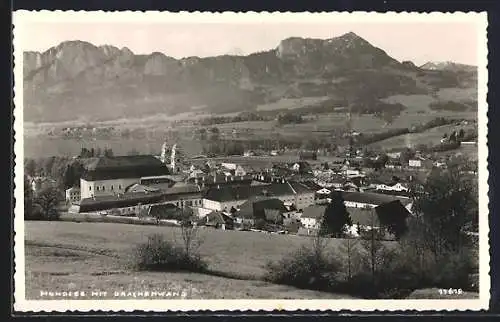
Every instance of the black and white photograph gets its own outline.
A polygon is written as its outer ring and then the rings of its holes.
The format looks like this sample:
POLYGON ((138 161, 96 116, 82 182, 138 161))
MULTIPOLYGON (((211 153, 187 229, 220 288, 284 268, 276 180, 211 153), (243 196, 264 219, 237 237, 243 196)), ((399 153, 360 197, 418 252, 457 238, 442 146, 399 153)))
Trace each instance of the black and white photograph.
POLYGON ((487 17, 485 13, 211 13, 14 11, 15 140, 15 309, 19 311, 105 311, 288 310, 486 310, 490 294, 488 226, 487 111, 487 17))

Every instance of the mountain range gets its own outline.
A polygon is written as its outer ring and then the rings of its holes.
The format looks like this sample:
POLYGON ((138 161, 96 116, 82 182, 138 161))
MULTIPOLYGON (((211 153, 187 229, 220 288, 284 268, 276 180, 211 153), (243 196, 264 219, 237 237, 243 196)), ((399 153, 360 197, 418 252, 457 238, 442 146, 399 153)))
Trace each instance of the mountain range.
POLYGON ((257 110, 258 106, 289 99, 309 97, 328 98, 353 104, 357 102, 368 104, 393 95, 432 94, 442 88, 468 88, 476 86, 476 67, 467 65, 429 63, 419 67, 409 61, 399 62, 361 37, 351 32, 332 39, 307 39, 294 37, 282 40, 276 48, 244 56, 228 55, 204 58, 194 57, 176 59, 158 52, 147 55, 137 55, 127 48, 118 48, 110 45, 98 46, 82 41, 66 41, 41 53, 31 51, 23 53, 24 105, 24 121, 39 122, 50 122, 72 120, 82 117, 89 120, 104 120, 162 114, 172 115, 192 111, 200 111, 216 114, 257 110))

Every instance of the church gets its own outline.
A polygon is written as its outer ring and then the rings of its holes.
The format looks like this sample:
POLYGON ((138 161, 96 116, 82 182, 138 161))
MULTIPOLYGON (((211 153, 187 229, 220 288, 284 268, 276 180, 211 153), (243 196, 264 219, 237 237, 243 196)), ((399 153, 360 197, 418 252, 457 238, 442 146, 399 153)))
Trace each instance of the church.
POLYGON ((126 192, 127 188, 140 182, 141 177, 152 177, 169 175, 171 172, 167 166, 154 156, 150 155, 136 155, 132 156, 99 157, 86 165, 84 174, 80 180, 81 199, 90 198, 98 196, 119 194, 126 192))

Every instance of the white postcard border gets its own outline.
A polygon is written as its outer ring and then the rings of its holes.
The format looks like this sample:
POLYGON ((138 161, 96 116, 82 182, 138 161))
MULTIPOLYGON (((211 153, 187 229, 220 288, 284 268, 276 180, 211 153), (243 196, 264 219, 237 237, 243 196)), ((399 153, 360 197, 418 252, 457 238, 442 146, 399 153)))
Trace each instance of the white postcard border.
POLYGON ((149 312, 210 311, 270 311, 275 310, 292 311, 299 310, 332 311, 346 310, 359 311, 391 311, 408 310, 429 311, 480 310, 488 308, 490 295, 490 280, 489 273, 490 257, 489 253, 488 196, 488 178, 487 115, 488 105, 486 100, 487 92, 487 16, 486 12, 476 13, 466 13, 462 12, 448 13, 434 12, 430 13, 392 12, 385 13, 367 12, 303 13, 257 12, 237 13, 184 12, 178 13, 149 11, 145 12, 63 11, 29 11, 21 10, 13 13, 14 37, 14 64, 15 98, 14 119, 15 142, 14 148, 15 158, 15 188, 14 195, 16 199, 14 225, 15 232, 14 241, 15 268, 14 279, 15 286, 14 297, 14 310, 20 312, 95 312, 99 311, 128 312, 137 310, 149 312), (270 299, 266 300, 124 300, 25 300, 24 234, 24 219, 22 215, 24 211, 23 196, 23 161, 24 157, 23 144, 23 55, 22 40, 28 31, 23 28, 26 23, 37 21, 55 22, 94 22, 99 21, 137 23, 165 22, 174 23, 204 22, 209 23, 274 23, 287 22, 314 23, 329 22, 333 18, 337 22, 379 22, 384 23, 427 22, 431 21, 448 22, 464 21, 477 23, 479 34, 477 47, 479 60, 478 69, 478 145, 480 236, 480 295, 478 299, 468 300, 293 300, 270 299))

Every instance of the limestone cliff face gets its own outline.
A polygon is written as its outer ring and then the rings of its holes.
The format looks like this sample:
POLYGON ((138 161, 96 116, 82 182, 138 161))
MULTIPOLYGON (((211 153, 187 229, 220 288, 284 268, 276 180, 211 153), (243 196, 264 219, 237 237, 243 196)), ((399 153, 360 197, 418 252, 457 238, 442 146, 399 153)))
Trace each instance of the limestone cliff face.
MULTIPOLYGON (((23 56, 25 119, 31 121, 53 121, 74 119, 75 115, 84 115, 89 119, 105 119, 161 113, 172 114, 189 111, 194 106, 206 106, 207 112, 216 113, 237 112, 253 110, 259 104, 286 97, 343 96, 347 93, 352 97, 361 98, 370 92, 370 99, 394 93, 426 92, 427 88, 417 88, 414 80, 417 72, 423 72, 418 68, 408 68, 408 64, 399 63, 382 50, 352 32, 338 37, 324 40, 318 39, 288 38, 280 42, 275 49, 243 56, 226 55, 206 58, 192 57, 176 59, 161 53, 153 53, 149 55, 137 55, 127 48, 119 48, 109 45, 96 46, 84 41, 66 41, 44 52, 25 52, 23 56)), ((418 83, 425 85, 425 80, 418 83)))

